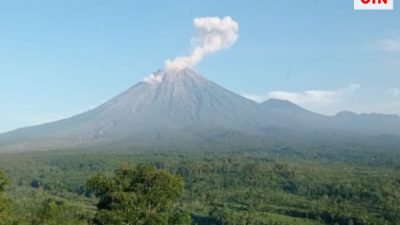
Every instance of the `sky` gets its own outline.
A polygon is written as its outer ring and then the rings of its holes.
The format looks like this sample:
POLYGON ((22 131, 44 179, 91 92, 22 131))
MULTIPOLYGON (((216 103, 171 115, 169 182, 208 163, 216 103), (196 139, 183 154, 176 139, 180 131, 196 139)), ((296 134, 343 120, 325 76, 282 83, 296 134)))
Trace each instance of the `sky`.
POLYGON ((163 68, 166 60, 190 54, 193 46, 192 39, 196 34, 193 19, 201 17, 231 17, 238 25, 238 36, 235 42, 225 48, 205 56, 194 68, 205 77, 239 94, 260 102, 270 98, 288 99, 308 109, 327 115, 333 115, 340 111, 347 110, 359 113, 377 113, 400 114, 400 7, 396 1, 394 11, 354 11, 352 0, 325 1, 305 0, 301 1, 285 0, 274 1, 268 0, 206 0, 198 1, 176 0, 167 1, 101 0, 28 0, 0 1, 0 132, 66 118, 93 108, 132 86, 156 70, 163 68))

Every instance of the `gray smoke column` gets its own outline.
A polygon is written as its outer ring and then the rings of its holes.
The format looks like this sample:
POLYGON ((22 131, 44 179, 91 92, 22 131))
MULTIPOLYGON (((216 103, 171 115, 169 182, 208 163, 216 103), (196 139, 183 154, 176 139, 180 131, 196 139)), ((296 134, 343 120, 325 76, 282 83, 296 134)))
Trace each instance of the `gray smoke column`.
POLYGON ((229 48, 235 43, 238 38, 239 27, 238 23, 228 16, 223 18, 213 17, 209 17, 195 18, 193 22, 195 28, 197 32, 197 36, 192 39, 194 47, 190 55, 186 56, 178 57, 172 60, 166 60, 165 64, 166 70, 181 70, 187 68, 191 68, 203 59, 206 54, 212 53, 221 49, 229 48))

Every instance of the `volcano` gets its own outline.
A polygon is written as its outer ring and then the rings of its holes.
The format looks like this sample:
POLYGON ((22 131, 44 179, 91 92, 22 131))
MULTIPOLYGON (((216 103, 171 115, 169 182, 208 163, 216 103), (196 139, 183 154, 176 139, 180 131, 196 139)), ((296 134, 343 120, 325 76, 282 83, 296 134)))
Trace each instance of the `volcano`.
POLYGON ((400 118, 395 116, 372 114, 367 116, 354 114, 349 115, 342 113, 332 117, 311 112, 287 101, 272 99, 260 104, 245 98, 226 89, 206 79, 192 70, 188 69, 171 71, 159 70, 143 81, 135 85, 126 91, 94 109, 70 118, 37 126, 20 129, 0 135, 0 151, 24 151, 50 149, 58 149, 109 144, 141 145, 164 145, 168 143, 198 145, 205 143, 220 143, 236 145, 240 144, 247 145, 255 144, 262 145, 275 140, 298 139, 306 140, 334 134, 381 135, 400 135, 400 118), (378 130, 374 129, 378 125, 378 130))

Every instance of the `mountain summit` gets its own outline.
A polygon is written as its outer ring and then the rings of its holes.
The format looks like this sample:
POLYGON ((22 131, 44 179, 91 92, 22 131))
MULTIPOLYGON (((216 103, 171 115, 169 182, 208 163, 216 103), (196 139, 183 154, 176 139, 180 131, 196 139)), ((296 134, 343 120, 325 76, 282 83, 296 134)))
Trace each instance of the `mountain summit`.
POLYGON ((151 75, 121 94, 92 110, 68 119, 33 127, 25 128, 0 135, 0 145, 18 144, 19 148, 30 146, 21 143, 35 143, 35 146, 45 144, 49 146, 88 144, 96 142, 113 142, 128 139, 133 142, 146 143, 165 137, 173 138, 187 136, 195 133, 208 132, 212 130, 225 130, 241 132, 253 132, 262 116, 262 112, 256 103, 232 92, 227 90, 189 69, 181 70, 160 70, 151 75))
POLYGON ((247 99, 228 90, 206 79, 192 70, 188 69, 182 70, 160 70, 150 75, 140 82, 121 94, 92 110, 70 118, 38 126, 20 129, 0 135, 0 150, 18 150, 22 151, 40 149, 63 148, 101 144, 115 144, 124 143, 128 145, 143 145, 171 143, 189 143, 193 144, 219 142, 229 143, 233 144, 237 141, 254 143, 260 140, 264 143, 281 136, 303 138, 305 132, 318 133, 339 133, 343 131, 362 135, 381 134, 387 134, 400 135, 400 130, 393 129, 400 126, 400 119, 396 116, 374 115, 369 116, 361 115, 353 118, 337 116, 329 117, 308 111, 288 101, 272 99, 260 104, 247 99), (385 121, 384 125, 379 126, 379 132, 373 132, 373 128, 367 124, 376 125, 375 118, 379 121, 385 121), (352 120, 356 121, 352 127, 352 120))

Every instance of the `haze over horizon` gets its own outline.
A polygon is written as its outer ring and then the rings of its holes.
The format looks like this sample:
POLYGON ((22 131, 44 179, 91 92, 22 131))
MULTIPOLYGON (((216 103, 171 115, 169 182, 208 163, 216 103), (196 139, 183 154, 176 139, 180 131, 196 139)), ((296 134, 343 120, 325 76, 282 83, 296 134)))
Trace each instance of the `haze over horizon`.
POLYGON ((0 133, 18 128, 66 118, 93 108, 142 80, 144 76, 162 67, 165 60, 191 54, 191 37, 196 37, 197 26, 193 27, 193 19, 210 16, 229 17, 236 21, 240 29, 239 38, 232 33, 222 38, 227 44, 213 50, 207 49, 206 54, 221 49, 232 48, 208 56, 194 68, 209 79, 235 92, 258 102, 271 98, 286 99, 315 112, 331 115, 343 110, 370 113, 400 114, 400 31, 396 24, 400 16, 397 12, 353 12, 353 2, 295 3, 289 1, 261 3, 272 7, 259 7, 246 1, 231 2, 223 1, 216 3, 205 1, 201 3, 146 3, 139 6, 133 2, 124 1, 117 4, 111 4, 101 0, 97 4, 75 1, 59 3, 49 1, 37 3, 0 2, 0 20, 3 27, 0 31, 0 63, 1 103, 0 133), (254 12, 251 18, 246 16, 249 10, 254 12), (151 8, 154 14, 144 14, 151 8), (210 4, 216 7, 210 9, 210 4))

